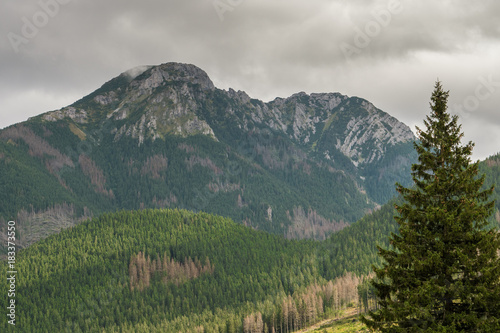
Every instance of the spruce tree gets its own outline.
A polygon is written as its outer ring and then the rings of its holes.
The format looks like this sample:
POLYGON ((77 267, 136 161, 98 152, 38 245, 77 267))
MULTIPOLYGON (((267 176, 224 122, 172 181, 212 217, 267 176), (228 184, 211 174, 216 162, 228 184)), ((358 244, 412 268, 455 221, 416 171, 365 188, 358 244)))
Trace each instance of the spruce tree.
POLYGON ((379 310, 370 312, 369 316, 361 318, 371 330, 386 332, 500 332, 500 235, 495 229, 488 229, 488 219, 494 208, 494 203, 488 200, 494 188, 482 189, 484 175, 478 176, 478 162, 471 163, 472 143, 461 145, 463 135, 457 116, 451 116, 447 111, 447 102, 449 91, 444 91, 439 80, 432 94, 430 106, 431 112, 424 121, 427 130, 423 131, 416 127, 419 141, 414 144, 418 154, 418 162, 412 166, 413 187, 409 188, 396 184, 397 190, 402 195, 403 203, 395 205, 397 212, 395 218, 399 226, 399 234, 390 234, 390 249, 378 248, 380 256, 386 261, 381 267, 374 267, 376 277, 373 282, 379 301, 379 310))

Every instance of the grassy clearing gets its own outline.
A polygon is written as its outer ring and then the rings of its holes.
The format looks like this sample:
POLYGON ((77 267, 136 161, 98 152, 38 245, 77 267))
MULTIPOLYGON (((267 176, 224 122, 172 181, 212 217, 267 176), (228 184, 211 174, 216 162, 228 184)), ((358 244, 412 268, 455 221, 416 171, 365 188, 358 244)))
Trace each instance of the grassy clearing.
POLYGON ((337 333, 369 332, 366 326, 360 321, 357 313, 357 309, 353 308, 349 308, 341 313, 340 312, 339 318, 335 319, 328 319, 309 327, 302 330, 296 333, 337 333))
POLYGON ((336 321, 326 324, 315 330, 310 332, 325 333, 333 333, 331 332, 340 333, 347 333, 364 332, 368 332, 368 330, 364 324, 360 322, 357 317, 351 317, 336 321))

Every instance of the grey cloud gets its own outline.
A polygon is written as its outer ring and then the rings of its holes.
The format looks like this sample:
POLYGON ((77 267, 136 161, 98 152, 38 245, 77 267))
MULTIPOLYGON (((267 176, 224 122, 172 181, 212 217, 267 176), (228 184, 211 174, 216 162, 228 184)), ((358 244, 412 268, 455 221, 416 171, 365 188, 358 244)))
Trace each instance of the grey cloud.
MULTIPOLYGON (((57 103, 71 103, 70 97, 75 99, 89 93, 111 78, 128 69, 140 65, 153 65, 170 61, 193 63, 206 71, 218 87, 247 91, 252 97, 268 100, 278 96, 285 97, 297 91, 316 92, 335 91, 364 98, 409 124, 418 124, 428 112, 428 101, 433 84, 438 76, 454 94, 452 101, 459 103, 474 90, 478 76, 493 74, 500 77, 500 66, 496 59, 500 50, 500 2, 492 0, 485 1, 453 0, 443 2, 427 0, 417 1, 401 0, 402 11, 391 16, 389 24, 380 26, 380 31, 370 38, 369 45, 359 49, 359 53, 347 59, 340 46, 344 44, 355 45, 356 29, 363 29, 377 20, 373 13, 387 9, 391 0, 317 0, 233 1, 229 11, 224 12, 222 22, 214 6, 214 0, 146 0, 141 2, 129 0, 90 1, 76 0, 60 6, 59 11, 26 45, 20 45, 19 52, 15 53, 7 37, 9 32, 20 34, 24 17, 31 19, 40 9, 39 1, 63 1, 59 0, 5 0, 0 3, 0 128, 22 119, 8 111, 13 110, 19 114, 33 115, 63 106, 57 103), (30 102, 16 102, 30 95, 30 102)), ((480 129, 487 122, 489 130, 500 129, 498 94, 494 94, 469 118, 471 135, 482 147, 490 146, 480 129)))

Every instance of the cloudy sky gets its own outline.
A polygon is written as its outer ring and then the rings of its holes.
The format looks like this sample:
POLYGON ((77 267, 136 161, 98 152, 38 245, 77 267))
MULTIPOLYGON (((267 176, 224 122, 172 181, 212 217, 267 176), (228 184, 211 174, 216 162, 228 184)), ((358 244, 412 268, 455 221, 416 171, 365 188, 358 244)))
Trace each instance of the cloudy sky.
POLYGON ((271 0, 29 0, 2 0, 0 4, 0 128, 25 120, 29 117, 68 105, 101 86, 105 82, 130 68, 142 65, 154 65, 172 61, 195 64, 206 71, 216 86, 223 89, 245 90, 251 97, 266 101, 300 92, 335 92, 364 98, 407 124, 414 130, 429 111, 429 98, 437 77, 450 92, 450 112, 460 115, 466 139, 476 142, 474 158, 482 159, 500 150, 500 1, 496 0, 271 0))

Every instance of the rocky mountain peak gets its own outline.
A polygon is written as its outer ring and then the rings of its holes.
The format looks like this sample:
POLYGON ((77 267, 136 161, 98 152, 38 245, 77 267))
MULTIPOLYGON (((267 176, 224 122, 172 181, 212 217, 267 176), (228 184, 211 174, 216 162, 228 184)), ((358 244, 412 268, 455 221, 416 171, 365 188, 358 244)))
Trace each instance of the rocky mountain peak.
POLYGON ((84 125, 91 119, 98 123, 106 119, 111 120, 113 124, 112 133, 117 141, 124 136, 137 137, 139 146, 148 138, 157 139, 168 135, 189 136, 200 134, 209 136, 216 140, 225 136, 228 128, 241 130, 243 134, 255 128, 264 126, 284 135, 304 149, 318 153, 332 163, 350 163, 357 168, 364 168, 380 161, 399 144, 410 144, 415 138, 410 128, 376 107, 368 101, 358 97, 351 97, 336 93, 311 93, 299 92, 285 98, 277 98, 267 103, 252 98, 243 91, 217 89, 205 71, 192 64, 170 62, 155 66, 142 66, 130 69, 73 105, 45 115, 43 120, 54 121, 64 118, 70 118, 77 123, 84 125))
POLYGON ((131 136, 139 139, 139 146, 146 137, 158 138, 168 134, 187 136, 197 134, 204 134, 216 139, 213 131, 205 120, 199 118, 198 113, 200 102, 205 99, 207 94, 215 90, 215 86, 205 72, 194 65, 171 62, 151 67, 140 67, 130 70, 124 73, 133 78, 126 88, 126 92, 115 109, 108 113, 107 117, 116 121, 130 120, 113 130, 117 141, 124 135, 131 136))
MULTIPOLYGON (((131 84, 133 88, 137 87, 140 89, 151 89, 159 87, 163 85, 167 82, 183 82, 193 84, 198 84, 202 90, 214 90, 215 86, 208 76, 207 73, 198 67, 191 64, 187 64, 171 62, 145 69, 141 74, 136 76, 131 84)), ((131 72, 135 75, 136 69, 139 70, 144 69, 144 67, 138 67, 138 68, 125 72, 127 73, 131 72)))

